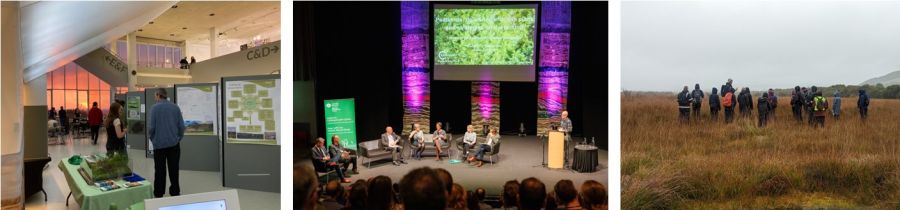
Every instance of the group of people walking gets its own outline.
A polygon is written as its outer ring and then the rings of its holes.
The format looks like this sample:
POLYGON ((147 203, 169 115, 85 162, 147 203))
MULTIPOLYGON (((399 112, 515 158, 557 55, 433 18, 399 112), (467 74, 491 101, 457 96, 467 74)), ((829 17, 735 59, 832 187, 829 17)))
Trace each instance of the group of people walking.
MULTIPOLYGON (((815 128, 820 126, 824 128, 825 116, 830 113, 836 119, 840 119, 842 99, 839 91, 834 92, 834 102, 830 112, 828 100, 816 86, 812 86, 808 89, 804 87, 796 86, 792 92, 790 103, 794 119, 802 123, 806 114, 806 120, 809 125, 815 128)), ((749 88, 745 87, 736 95, 732 79, 728 79, 725 85, 721 85, 721 89, 712 88, 708 101, 711 119, 717 120, 719 110, 724 108, 725 122, 730 124, 734 119, 734 109, 736 105, 741 117, 748 118, 753 115, 754 103, 754 98, 749 88)), ((706 96, 699 84, 695 84, 694 89, 689 92, 688 86, 684 86, 683 90, 677 94, 677 98, 680 122, 687 123, 693 118, 698 121, 701 117, 700 113, 703 101, 706 96)), ((769 119, 774 119, 778 102, 778 97, 774 90, 770 88, 755 100, 758 116, 758 127, 767 127, 769 119)), ((857 104, 861 118, 866 120, 870 100, 864 89, 860 89, 857 104)))

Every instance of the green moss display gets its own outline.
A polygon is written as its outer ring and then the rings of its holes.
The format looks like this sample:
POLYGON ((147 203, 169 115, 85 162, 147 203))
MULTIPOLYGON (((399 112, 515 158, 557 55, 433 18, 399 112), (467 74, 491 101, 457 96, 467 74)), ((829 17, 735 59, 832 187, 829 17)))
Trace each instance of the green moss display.
POLYGON ((535 9, 531 8, 524 9, 434 9, 435 64, 442 65, 534 65, 535 9))

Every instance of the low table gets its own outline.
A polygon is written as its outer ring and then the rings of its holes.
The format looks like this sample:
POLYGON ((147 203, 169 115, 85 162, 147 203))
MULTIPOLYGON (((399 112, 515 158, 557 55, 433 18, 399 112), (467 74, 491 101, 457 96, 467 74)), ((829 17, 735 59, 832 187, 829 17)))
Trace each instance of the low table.
MULTIPOLYGON (((124 209, 147 199, 153 198, 152 189, 152 183, 146 180, 141 182, 141 186, 126 188, 122 188, 105 192, 94 186, 93 183, 87 184, 78 172, 79 165, 68 164, 67 158, 60 161, 58 166, 65 176, 67 184, 71 191, 69 196, 74 196, 76 202, 80 205, 82 210, 109 209, 110 205, 114 204, 120 209, 124 209)), ((116 184, 123 184, 127 182, 121 179, 115 181, 116 184)), ((68 206, 68 195, 66 202, 68 206)))
POLYGON ((599 163, 598 156, 598 147, 591 145, 576 145, 574 153, 574 161, 572 169, 578 172, 584 173, 595 172, 599 163))

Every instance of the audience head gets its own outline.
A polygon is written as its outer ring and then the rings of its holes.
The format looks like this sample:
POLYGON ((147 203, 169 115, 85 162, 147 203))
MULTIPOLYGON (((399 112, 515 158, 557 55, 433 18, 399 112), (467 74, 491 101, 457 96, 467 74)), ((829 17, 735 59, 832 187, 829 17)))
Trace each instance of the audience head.
POLYGON ((453 182, 454 184, 453 179, 451 174, 446 170, 442 168, 438 168, 434 169, 438 176, 438 178, 442 181, 447 194, 451 193, 453 182))
POLYGON ((392 182, 390 178, 384 175, 373 178, 368 184, 368 198, 366 204, 367 209, 382 210, 387 210, 392 209, 396 202, 394 198, 394 192, 392 188, 392 182))
POLYGON ((342 187, 338 181, 336 180, 331 180, 326 184, 325 189, 324 195, 325 195, 333 199, 336 199, 340 197, 343 193, 342 187))
POLYGON ((558 203, 564 205, 569 203, 573 201, 576 197, 578 193, 572 181, 565 179, 557 182, 554 188, 555 197, 558 203))
POLYGON ((466 192, 467 196, 466 198, 467 208, 470 210, 477 210, 481 209, 479 205, 481 201, 476 198, 477 197, 473 191, 468 191, 466 192))
POLYGON ((401 191, 400 189, 401 198, 403 201, 404 209, 441 210, 447 207, 447 199, 443 182, 435 171, 428 167, 423 167, 412 170, 403 177, 400 183, 401 191))
POLYGON ((350 188, 346 206, 353 207, 357 209, 364 209, 367 198, 367 191, 366 182, 363 180, 359 180, 351 185, 350 188))
POLYGON ((533 210, 540 209, 544 207, 544 203, 547 195, 545 185, 539 180, 535 178, 531 177, 524 180, 520 183, 518 201, 519 199, 519 209, 526 210, 533 210))
POLYGON ((599 209, 607 205, 607 193, 606 189, 604 185, 596 181, 592 180, 589 180, 584 182, 581 186, 580 200, 581 200, 583 208, 590 208, 599 209))
POLYGON ((486 195, 486 191, 484 188, 478 187, 474 192, 474 197, 480 202, 484 200, 486 195))
POLYGON ((446 207, 449 209, 466 209, 467 205, 466 198, 466 192, 464 188, 460 185, 458 184, 453 184, 451 188, 452 188, 451 192, 448 198, 448 202, 446 207))
POLYGON ((315 174, 309 165, 300 164, 296 164, 293 171, 294 199, 298 201, 299 209, 302 210, 311 210, 316 209, 318 182, 315 174))
POLYGON ((558 205, 557 203, 558 199, 555 197, 554 192, 551 192, 547 194, 546 197, 544 204, 544 209, 557 209, 558 205))
POLYGON ((514 180, 510 180, 505 183, 502 196, 501 195, 501 199, 503 207, 514 207, 518 205, 518 201, 519 185, 518 181, 514 180))

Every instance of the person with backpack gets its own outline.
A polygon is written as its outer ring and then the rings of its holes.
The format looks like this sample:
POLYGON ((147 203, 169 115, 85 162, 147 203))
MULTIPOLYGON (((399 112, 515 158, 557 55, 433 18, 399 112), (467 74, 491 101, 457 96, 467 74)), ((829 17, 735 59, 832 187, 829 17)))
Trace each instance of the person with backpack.
POLYGON ((792 91, 791 100, 791 106, 794 118, 797 122, 802 122, 802 114, 803 104, 800 90, 801 91, 799 86, 795 86, 794 91, 792 91))
POLYGON ((814 102, 815 97, 818 92, 818 90, 816 86, 811 86, 810 91, 807 95, 806 101, 807 105, 808 119, 808 123, 813 126, 815 126, 815 103, 814 105, 815 101, 814 102))
POLYGON ((679 118, 682 123, 686 123, 689 121, 690 107, 691 104, 693 99, 690 95, 688 91, 688 86, 684 86, 683 91, 680 92, 677 96, 678 107, 679 113, 679 118))
POLYGON ((832 110, 833 117, 837 120, 839 119, 841 112, 841 99, 840 92, 837 90, 835 90, 833 96, 834 96, 834 100, 832 110))
POLYGON ((768 91, 768 102, 767 100, 768 108, 767 113, 769 114, 771 119, 775 120, 775 108, 776 110, 778 104, 777 97, 773 89, 771 87, 768 91))
POLYGON ((724 108, 725 122, 728 123, 732 122, 733 120, 734 111, 734 107, 736 100, 733 89, 728 89, 728 92, 723 96, 722 100, 722 104, 724 108))
POLYGON ((698 119, 701 117, 700 111, 701 109, 703 99, 705 96, 704 92, 701 90, 699 84, 695 84, 695 88, 692 92, 691 94, 692 98, 692 113, 695 118, 698 119))
POLYGON ((824 120, 828 107, 827 98, 823 97, 821 92, 816 92, 813 101, 814 121, 814 128, 819 126, 820 124, 824 129, 824 120))
POLYGON ((751 93, 750 92, 749 88, 745 87, 741 91, 738 97, 738 103, 741 115, 741 117, 749 117, 752 115, 753 105, 753 98, 751 93))
POLYGON ((768 94, 763 93, 759 98, 758 101, 758 127, 766 127, 767 123, 769 107, 768 102, 768 94))
POLYGON ((721 86, 720 93, 721 94, 720 96, 724 97, 725 95, 726 94, 730 92, 732 93, 736 92, 732 85, 733 80, 730 78, 729 78, 726 83, 726 84, 721 86))
POLYGON ((717 89, 713 86, 709 101, 711 118, 713 121, 717 120, 717 116, 719 109, 720 111, 721 104, 719 96, 717 93, 717 89))
POLYGON ((861 89, 859 91, 859 95, 857 103, 861 119, 864 120, 867 118, 868 108, 870 101, 869 97, 866 92, 865 90, 861 89))

